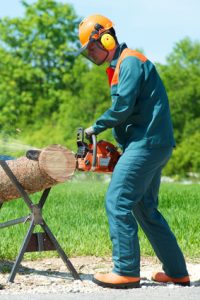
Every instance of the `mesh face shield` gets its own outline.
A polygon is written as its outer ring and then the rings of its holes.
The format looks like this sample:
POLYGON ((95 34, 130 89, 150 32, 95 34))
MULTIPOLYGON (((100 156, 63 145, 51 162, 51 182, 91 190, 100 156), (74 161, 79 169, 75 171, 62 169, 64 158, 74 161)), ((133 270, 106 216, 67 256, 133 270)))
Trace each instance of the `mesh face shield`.
POLYGON ((109 51, 104 48, 101 44, 99 40, 93 39, 91 39, 86 46, 82 48, 80 53, 85 57, 97 65, 100 65, 104 63, 107 58, 109 54, 109 51))

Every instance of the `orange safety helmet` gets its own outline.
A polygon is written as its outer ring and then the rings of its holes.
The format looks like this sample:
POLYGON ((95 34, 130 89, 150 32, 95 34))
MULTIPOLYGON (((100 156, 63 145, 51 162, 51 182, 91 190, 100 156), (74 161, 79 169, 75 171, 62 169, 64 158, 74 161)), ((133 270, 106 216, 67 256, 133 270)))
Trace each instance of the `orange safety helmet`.
POLYGON ((110 34, 109 29, 113 28, 113 24, 111 20, 101 15, 92 15, 85 18, 79 25, 79 37, 82 47, 79 51, 79 55, 80 53, 93 62, 98 65, 101 65, 105 61, 109 54, 109 51, 115 48, 116 40, 114 36, 110 34))
POLYGON ((79 25, 79 38, 82 45, 82 47, 86 46, 90 39, 92 32, 95 31, 95 25, 98 24, 102 26, 103 27, 103 31, 101 31, 101 33, 104 31, 108 30, 113 27, 113 25, 112 21, 108 19, 108 18, 101 15, 91 15, 83 20, 79 25))

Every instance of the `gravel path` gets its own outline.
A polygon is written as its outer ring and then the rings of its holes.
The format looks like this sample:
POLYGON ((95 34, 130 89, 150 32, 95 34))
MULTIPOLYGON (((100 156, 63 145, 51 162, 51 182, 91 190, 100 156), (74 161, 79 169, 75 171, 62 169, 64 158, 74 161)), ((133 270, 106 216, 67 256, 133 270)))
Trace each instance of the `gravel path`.
MULTIPOLYGON (((24 261, 20 268, 20 272, 16 275, 15 282, 11 284, 6 282, 11 266, 11 262, 0 262, 0 284, 4 287, 0 292, 0 299, 24 299, 25 294, 35 295, 35 298, 30 299, 58 299, 57 295, 67 295, 69 296, 62 299, 88 299, 94 300, 101 299, 116 299, 116 292, 120 297, 120 299, 128 299, 129 294, 132 298, 134 294, 134 300, 145 299, 142 293, 148 294, 147 300, 154 299, 168 299, 170 298, 161 297, 161 291, 164 291, 164 295, 167 297, 173 295, 177 295, 178 300, 182 294, 186 297, 181 296, 181 299, 200 299, 200 262, 193 263, 188 261, 188 268, 191 278, 191 287, 179 287, 172 284, 158 284, 151 281, 151 274, 156 270, 162 270, 156 259, 148 258, 142 258, 141 265, 141 275, 142 279, 141 284, 141 289, 121 290, 106 289, 95 285, 92 281, 92 275, 97 272, 106 272, 111 271, 112 267, 111 261, 109 258, 87 257, 79 257, 70 259, 81 277, 82 281, 78 280, 74 281, 60 258, 54 258, 31 261, 24 261), (43 295, 42 298, 37 298, 38 294, 43 295), (17 294, 19 298, 15 298, 17 294)), ((63 298, 59 296, 59 300, 63 298)))

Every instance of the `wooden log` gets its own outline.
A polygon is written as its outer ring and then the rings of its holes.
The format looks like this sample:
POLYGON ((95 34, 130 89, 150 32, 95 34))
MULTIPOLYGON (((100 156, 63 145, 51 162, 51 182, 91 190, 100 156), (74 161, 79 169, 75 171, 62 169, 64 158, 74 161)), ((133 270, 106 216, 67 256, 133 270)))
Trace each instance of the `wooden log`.
MULTIPOLYGON (((76 167, 76 160, 74 155, 71 151, 60 145, 52 145, 43 149, 38 152, 38 156, 36 160, 30 159, 26 157, 21 157, 15 160, 11 160, 7 161, 7 163, 17 179, 23 187, 28 194, 40 191, 59 183, 66 181, 71 178, 75 171, 76 167)), ((13 199, 21 197, 19 193, 5 172, 0 165, 0 203, 13 199)))

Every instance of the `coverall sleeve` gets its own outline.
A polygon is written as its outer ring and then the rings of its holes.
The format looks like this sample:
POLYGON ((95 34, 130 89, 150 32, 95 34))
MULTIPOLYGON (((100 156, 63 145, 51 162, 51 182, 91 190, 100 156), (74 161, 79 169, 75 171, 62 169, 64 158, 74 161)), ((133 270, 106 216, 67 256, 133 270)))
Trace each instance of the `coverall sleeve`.
POLYGON ((122 61, 120 66, 119 75, 119 80, 117 88, 116 94, 111 94, 112 100, 112 106, 104 113, 98 118, 95 124, 93 124, 94 133, 97 134, 107 129, 108 128, 112 128, 118 126, 126 120, 134 110, 134 106, 139 92, 142 78, 142 71, 143 73, 142 63, 139 59, 133 56, 129 56, 122 61))

